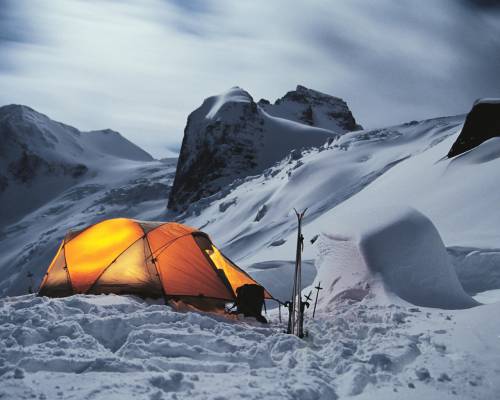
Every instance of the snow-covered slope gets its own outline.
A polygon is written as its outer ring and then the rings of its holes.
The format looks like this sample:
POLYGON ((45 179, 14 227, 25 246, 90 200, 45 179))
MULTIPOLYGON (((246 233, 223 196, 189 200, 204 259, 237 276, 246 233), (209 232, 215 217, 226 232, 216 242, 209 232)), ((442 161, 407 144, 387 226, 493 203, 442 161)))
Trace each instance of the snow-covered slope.
POLYGON ((52 120, 46 116, 26 106, 16 105, 0 107, 0 204, 9 206, 0 207, 0 228, 9 223, 16 221, 28 212, 34 210, 57 196, 64 190, 98 173, 104 166, 124 160, 152 161, 152 157, 147 153, 121 136, 119 133, 107 130, 87 133, 79 131, 75 128, 52 120))
POLYGON ((311 90, 304 94, 305 88, 299 87, 295 97, 288 93, 278 105, 267 105, 261 102, 257 104, 247 92, 239 88, 235 87, 222 94, 206 99, 201 106, 189 116, 180 153, 175 180, 169 199, 169 209, 185 210, 190 203, 214 194, 236 179, 259 173, 281 159, 291 150, 320 145, 329 137, 357 128, 347 107, 341 100, 311 90), (305 123, 297 116, 305 106, 300 99, 304 99, 308 107, 317 110, 319 123, 305 123), (298 101, 297 96, 302 96, 298 101))
MULTIPOLYGON (((496 183, 500 166, 500 154, 494 139, 459 157, 447 160, 446 155, 460 130, 464 117, 458 116, 410 123, 384 129, 348 133, 318 149, 311 149, 289 157, 257 177, 250 177, 199 203, 194 209, 196 213, 185 218, 188 224, 201 227, 215 238, 229 256, 251 272, 263 262, 273 265, 276 270, 290 264, 295 255, 296 233, 296 221, 292 208, 308 209, 305 220, 304 233, 306 240, 304 259, 313 260, 317 255, 316 249, 309 241, 324 232, 334 232, 335 218, 342 217, 346 220, 363 212, 367 208, 377 209, 403 205, 413 207, 427 216, 436 227, 450 253, 454 254, 453 261, 456 266, 466 265, 466 258, 472 256, 477 262, 477 268, 459 268, 459 279, 466 279, 474 288, 471 293, 494 288, 499 272, 491 265, 499 265, 500 221, 500 212, 497 212, 500 196, 496 183), (489 279, 481 279, 481 273, 489 270, 489 279), (487 264, 482 269, 481 260, 487 264)), ((259 269, 259 274, 275 275, 272 267, 266 270, 259 269)))
POLYGON ((148 153, 125 138, 119 133, 110 129, 109 129, 95 131, 83 132, 81 138, 86 147, 91 148, 96 152, 102 153, 124 159, 138 161, 152 161, 153 157, 148 153))
POLYGON ((287 119, 312 126, 323 128, 339 133, 343 133, 363 129, 356 122, 352 114, 345 101, 339 98, 314 90, 298 85, 296 90, 288 92, 281 98, 276 100, 272 105, 268 100, 262 99, 257 104, 269 114, 276 117, 287 119))

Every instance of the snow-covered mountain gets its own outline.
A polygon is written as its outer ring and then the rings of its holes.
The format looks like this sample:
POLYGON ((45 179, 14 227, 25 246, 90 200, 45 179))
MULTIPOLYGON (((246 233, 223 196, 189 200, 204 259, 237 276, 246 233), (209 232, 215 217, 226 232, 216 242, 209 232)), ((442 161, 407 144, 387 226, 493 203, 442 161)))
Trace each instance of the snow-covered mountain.
POLYGON ((273 105, 263 100, 256 104, 249 93, 237 87, 219 95, 207 98, 200 107, 189 115, 179 158, 175 180, 169 199, 168 208, 175 210, 185 210, 191 203, 215 193, 236 179, 259 173, 281 159, 293 149, 299 150, 303 148, 323 144, 326 139, 350 130, 360 129, 344 101, 300 86, 295 91, 290 92, 273 105))
POLYGON ((106 163, 115 163, 119 159, 131 160, 144 162, 154 160, 151 156, 116 132, 108 130, 89 132, 81 132, 75 128, 52 120, 46 116, 26 106, 18 105, 9 105, 0 108, 0 202, 9 206, 0 208, 0 227, 17 220, 28 212, 36 209, 77 183, 97 173, 106 163))

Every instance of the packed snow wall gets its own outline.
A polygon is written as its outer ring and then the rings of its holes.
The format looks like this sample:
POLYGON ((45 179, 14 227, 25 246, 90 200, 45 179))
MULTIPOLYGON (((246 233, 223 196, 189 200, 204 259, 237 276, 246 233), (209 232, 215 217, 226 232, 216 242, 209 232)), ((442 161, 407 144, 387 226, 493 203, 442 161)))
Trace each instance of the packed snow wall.
POLYGON ((360 300, 367 296, 375 297, 380 301, 395 302, 399 298, 414 305, 447 309, 459 309, 472 307, 479 304, 465 292, 449 260, 445 247, 437 230, 431 221, 417 210, 405 207, 397 206, 385 209, 369 210, 357 215, 338 215, 332 222, 332 230, 321 235, 317 245, 319 254, 317 261, 318 273, 314 285, 320 282, 325 289, 320 295, 319 309, 329 310, 339 298, 346 298, 360 300))

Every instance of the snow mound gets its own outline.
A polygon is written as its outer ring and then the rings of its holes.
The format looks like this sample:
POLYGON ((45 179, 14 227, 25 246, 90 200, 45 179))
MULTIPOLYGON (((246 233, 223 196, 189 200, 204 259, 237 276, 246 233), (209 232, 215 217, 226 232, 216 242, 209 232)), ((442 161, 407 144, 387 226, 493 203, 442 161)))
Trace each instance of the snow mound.
POLYGON ((360 300, 369 295, 395 302, 396 296, 412 304, 421 306, 448 309, 460 309, 472 307, 479 304, 464 291, 450 262, 445 247, 437 230, 429 219, 417 210, 406 207, 395 206, 390 208, 367 210, 363 213, 335 218, 332 222, 334 230, 321 236, 318 245, 320 256, 318 261, 319 269, 315 284, 321 281, 326 293, 322 296, 320 306, 327 309, 339 298, 360 300))

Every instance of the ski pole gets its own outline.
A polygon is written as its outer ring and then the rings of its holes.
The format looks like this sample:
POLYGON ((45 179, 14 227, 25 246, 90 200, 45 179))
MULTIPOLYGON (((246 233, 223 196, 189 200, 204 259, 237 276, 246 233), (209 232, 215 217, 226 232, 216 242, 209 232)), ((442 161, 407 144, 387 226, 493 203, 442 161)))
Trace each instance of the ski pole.
POLYGON ((317 290, 314 306, 313 311, 313 315, 312 317, 314 320, 316 308, 319 295, 319 291, 324 288, 320 287, 321 282, 319 282, 317 287, 316 285, 315 289, 317 290))

